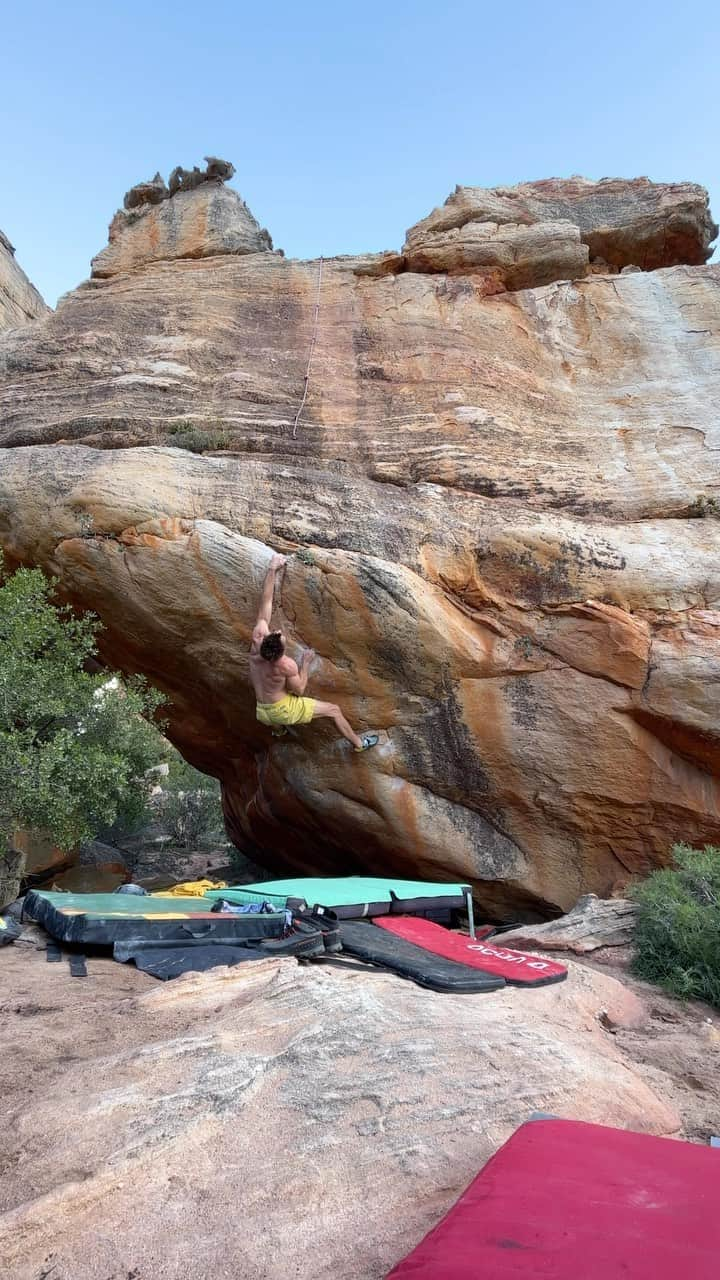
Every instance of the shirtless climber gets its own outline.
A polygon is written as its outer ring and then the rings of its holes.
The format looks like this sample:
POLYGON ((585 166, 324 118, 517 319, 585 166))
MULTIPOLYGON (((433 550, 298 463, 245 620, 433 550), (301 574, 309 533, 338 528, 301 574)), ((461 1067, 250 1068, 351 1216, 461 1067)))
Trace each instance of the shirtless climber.
POLYGON ((285 654, 285 635, 280 631, 270 631, 270 625, 276 577, 286 564, 286 557, 274 554, 264 580, 258 617, 254 627, 250 652, 250 677, 257 700, 257 720, 273 728, 275 736, 284 735, 287 726, 308 724, 313 718, 332 718, 343 737, 349 741, 357 752, 365 751, 377 744, 380 735, 373 733, 356 734, 336 704, 303 697, 314 652, 310 649, 304 652, 300 667, 285 654))

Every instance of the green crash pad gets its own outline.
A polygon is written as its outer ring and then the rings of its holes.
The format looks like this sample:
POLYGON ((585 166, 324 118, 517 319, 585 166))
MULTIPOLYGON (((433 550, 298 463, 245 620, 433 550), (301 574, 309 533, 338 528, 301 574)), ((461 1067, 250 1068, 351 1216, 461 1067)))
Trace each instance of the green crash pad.
POLYGON ((265 882, 209 891, 207 897, 243 904, 265 899, 276 905, 280 903, 296 908, 306 904, 310 906, 321 905, 336 912, 342 918, 348 918, 423 911, 461 909, 465 904, 468 885, 407 880, 382 877, 349 876, 345 877, 305 877, 265 882))
MULTIPOLYGON (((34 890, 33 900, 43 901, 69 915, 76 914, 128 917, 167 915, 184 916, 209 912, 212 908, 206 897, 195 898, 189 897, 105 893, 83 894, 34 890)), ((29 914, 29 904, 25 905, 29 914)))
POLYGON ((213 912, 214 898, 158 897, 150 895, 99 894, 78 894, 31 891, 25 899, 25 914, 39 923, 54 937, 63 942, 99 945, 111 945, 120 939, 157 938, 175 934, 182 927, 194 936, 207 935, 254 939, 282 937, 285 925, 285 911, 237 916, 213 912))

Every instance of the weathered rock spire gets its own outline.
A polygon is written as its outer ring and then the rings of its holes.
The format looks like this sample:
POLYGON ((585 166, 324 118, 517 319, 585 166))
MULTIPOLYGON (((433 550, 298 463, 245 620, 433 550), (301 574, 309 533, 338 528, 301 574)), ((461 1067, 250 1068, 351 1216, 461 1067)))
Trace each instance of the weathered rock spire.
POLYGON ((115 215, 110 225, 108 246, 92 260, 92 276, 102 278, 139 269, 152 262, 185 258, 202 258, 228 254, 235 255, 272 251, 270 234, 259 225, 238 193, 223 186, 236 173, 232 162, 208 155, 205 169, 176 167, 166 183, 158 171, 152 179, 134 185, 124 196, 123 207, 115 215))

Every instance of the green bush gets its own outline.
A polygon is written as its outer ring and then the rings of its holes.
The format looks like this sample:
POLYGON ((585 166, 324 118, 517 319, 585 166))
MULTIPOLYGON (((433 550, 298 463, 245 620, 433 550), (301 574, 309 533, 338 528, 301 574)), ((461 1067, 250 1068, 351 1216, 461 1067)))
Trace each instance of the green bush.
POLYGON ((699 518, 716 517, 720 516, 720 502, 716 497, 700 494, 693 500, 688 509, 688 514, 690 518, 699 518))
POLYGON ((97 656, 96 635, 100 628, 99 620, 88 614, 78 616, 54 599, 55 584, 36 569, 22 569, 4 578, 0 559, 0 864, 0 878, 17 879, 9 870, 13 832, 24 829, 46 833, 64 851, 95 837, 100 829, 113 823, 120 812, 142 805, 151 786, 144 779, 145 770, 155 762, 154 732, 145 721, 157 711, 164 698, 139 679, 124 683, 110 677, 112 673, 87 669, 97 656))
POLYGON ((97 838, 107 844, 122 847, 123 843, 140 835, 158 819, 152 795, 153 788, 164 781, 163 777, 154 772, 147 772, 159 765, 168 763, 174 753, 174 749, 155 724, 143 719, 137 722, 133 741, 128 746, 139 756, 133 772, 134 784, 128 788, 119 799, 116 814, 112 823, 103 826, 97 833, 97 838))
POLYGON ((200 426, 190 420, 182 420, 169 425, 168 432, 172 438, 170 446, 201 454, 205 452, 227 448, 230 444, 230 437, 220 424, 216 427, 209 429, 200 426))
POLYGON ((720 1008, 720 850, 710 845, 699 851, 684 844, 673 847, 674 867, 656 871, 633 891, 639 907, 639 919, 635 937, 636 947, 634 970, 640 976, 655 982, 676 996, 702 999, 720 1008))
POLYGON ((178 756, 170 762, 169 777, 162 782, 163 792, 158 804, 158 814, 176 846, 191 851, 209 841, 225 841, 219 783, 213 778, 195 769, 178 756))

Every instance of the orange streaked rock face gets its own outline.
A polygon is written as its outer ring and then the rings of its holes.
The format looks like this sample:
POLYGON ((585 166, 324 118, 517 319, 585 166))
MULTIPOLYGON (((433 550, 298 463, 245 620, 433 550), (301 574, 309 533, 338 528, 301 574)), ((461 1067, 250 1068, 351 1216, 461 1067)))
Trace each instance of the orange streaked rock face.
MULTIPOLYGON (((720 267, 686 264, 622 275, 605 272, 498 295, 478 272, 419 274, 398 254, 326 261, 308 396, 295 432, 318 295, 319 266, 261 252, 147 263, 139 271, 81 285, 42 326, 4 336, 0 352, 0 539, 11 562, 35 563, 58 575, 67 596, 102 617, 106 661, 147 675, 169 693, 172 737, 191 760, 222 779, 229 830, 242 849, 277 870, 386 871, 472 881, 485 910, 498 915, 566 909, 583 893, 613 894, 636 874, 666 861, 673 840, 720 840, 718 598, 716 406, 720 392, 720 267), (295 646, 316 649, 308 693, 341 704, 354 726, 380 730, 380 746, 358 758, 321 723, 276 741, 256 722, 247 676, 247 647, 270 549, 291 555, 277 599, 277 619, 295 646)), ((688 192, 643 188, 645 207, 675 218, 688 192)), ((595 207, 605 211, 613 191, 626 245, 632 194, 615 185, 595 207)), ((586 210, 576 221, 585 245, 592 230, 586 210)))

